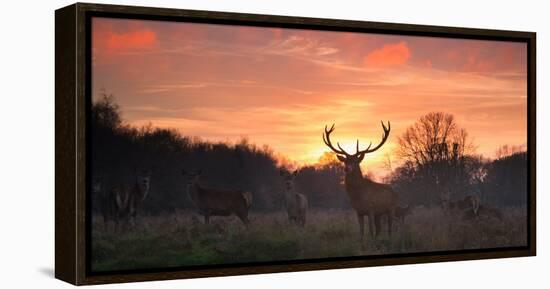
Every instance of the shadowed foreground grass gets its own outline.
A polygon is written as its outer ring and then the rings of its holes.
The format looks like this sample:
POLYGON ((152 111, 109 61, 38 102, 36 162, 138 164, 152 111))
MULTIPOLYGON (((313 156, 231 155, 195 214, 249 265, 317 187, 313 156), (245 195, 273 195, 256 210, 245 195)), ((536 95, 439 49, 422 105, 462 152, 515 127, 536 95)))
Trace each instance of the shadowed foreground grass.
POLYGON ((439 209, 416 208, 403 224, 396 225, 391 239, 387 233, 387 226, 383 225, 383 233, 376 239, 367 236, 362 244, 359 240, 358 229, 355 213, 350 210, 310 210, 305 228, 289 225, 283 212, 271 213, 253 213, 250 217, 252 224, 247 231, 236 217, 214 217, 209 225, 203 224, 201 219, 193 211, 182 211, 175 214, 141 218, 134 228, 115 233, 112 228, 105 229, 101 220, 95 220, 92 227, 92 271, 101 271, 158 268, 235 263, 355 256, 486 248, 509 247, 526 245, 527 241, 526 210, 517 208, 503 209, 503 221, 489 217, 481 217, 475 220, 463 221, 460 215, 446 215, 439 209))

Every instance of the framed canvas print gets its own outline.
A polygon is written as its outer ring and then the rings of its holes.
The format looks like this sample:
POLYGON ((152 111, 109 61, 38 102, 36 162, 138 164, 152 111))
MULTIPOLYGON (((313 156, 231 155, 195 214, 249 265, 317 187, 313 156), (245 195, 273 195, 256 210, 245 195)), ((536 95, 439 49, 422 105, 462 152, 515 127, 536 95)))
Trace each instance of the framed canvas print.
POLYGON ((76 4, 56 10, 56 277, 74 285, 385 265, 526 256, 535 256, 535 33, 215 12, 89 4, 76 4))

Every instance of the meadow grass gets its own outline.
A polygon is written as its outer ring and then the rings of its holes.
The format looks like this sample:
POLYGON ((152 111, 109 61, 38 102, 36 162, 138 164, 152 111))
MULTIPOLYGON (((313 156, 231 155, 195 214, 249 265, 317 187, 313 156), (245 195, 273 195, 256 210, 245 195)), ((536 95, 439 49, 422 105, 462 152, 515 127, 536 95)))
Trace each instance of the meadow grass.
POLYGON ((285 212, 259 213, 250 213, 251 225, 247 230, 236 217, 213 217, 209 225, 204 224, 202 218, 192 211, 179 211, 175 213, 158 216, 150 216, 139 218, 135 227, 116 231, 111 227, 104 227, 100 219, 94 219, 92 226, 92 270, 97 271, 181 267, 188 266, 323 258, 437 251, 522 246, 527 244, 527 225, 525 208, 503 208, 503 221, 490 217, 481 217, 471 220, 464 220, 461 214, 444 214, 440 209, 416 208, 403 224, 396 224, 391 238, 387 233, 387 226, 382 224, 383 231, 378 238, 373 238, 368 235, 360 242, 357 221, 353 210, 308 210, 306 227, 302 227, 288 224, 285 212))

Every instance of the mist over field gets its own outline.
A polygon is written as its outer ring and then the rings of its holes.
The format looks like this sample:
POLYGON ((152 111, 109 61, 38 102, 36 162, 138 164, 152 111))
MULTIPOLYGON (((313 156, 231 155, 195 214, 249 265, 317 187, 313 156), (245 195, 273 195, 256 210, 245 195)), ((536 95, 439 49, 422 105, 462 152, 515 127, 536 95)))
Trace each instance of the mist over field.
MULTIPOLYGON (((310 222, 303 229, 297 226, 289 225, 284 212, 252 213, 252 227, 246 231, 236 218, 216 218, 211 225, 204 225, 193 211, 183 211, 167 216, 152 216, 142 218, 136 230, 116 234, 99 229, 94 232, 92 269, 99 271, 177 267, 200 265, 225 264, 294 260, 405 253, 446 251, 455 250, 527 246, 526 210, 517 208, 507 208, 503 210, 505 217, 502 221, 485 217, 477 221, 466 221, 454 216, 447 216, 439 209, 419 208, 405 224, 399 224, 397 230, 391 238, 385 234, 378 238, 362 243, 358 241, 355 214, 352 210, 332 209, 314 210, 309 214, 310 222)), ((93 223, 99 228, 101 224, 93 223)))

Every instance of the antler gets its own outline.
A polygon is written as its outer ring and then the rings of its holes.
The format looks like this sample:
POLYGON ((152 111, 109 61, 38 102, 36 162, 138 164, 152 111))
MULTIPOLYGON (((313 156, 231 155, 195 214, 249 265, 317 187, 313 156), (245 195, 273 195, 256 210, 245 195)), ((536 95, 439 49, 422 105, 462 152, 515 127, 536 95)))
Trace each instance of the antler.
MULTIPOLYGON (((381 142, 375 147, 371 149, 372 143, 371 141, 367 148, 363 150, 359 150, 359 140, 357 140, 356 145, 356 151, 355 156, 370 153, 375 151, 379 149, 386 141, 389 136, 390 128, 391 130, 391 125, 388 120, 388 124, 387 128, 381 120, 381 124, 383 129, 383 133, 381 142)), ((325 131, 323 135, 323 140, 326 145, 333 151, 338 154, 342 154, 348 156, 352 156, 344 150, 337 141, 338 150, 333 146, 330 139, 330 135, 334 130, 334 123, 329 130, 327 126, 325 126, 325 131)))
POLYGON ((348 156, 350 156, 344 149, 343 150, 337 141, 338 150, 332 144, 330 138, 330 134, 334 131, 335 125, 333 124, 329 130, 327 126, 325 126, 325 131, 323 135, 323 140, 326 145, 333 151, 338 154, 342 154, 348 156))
POLYGON ((372 142, 370 143, 368 147, 364 150, 359 151, 359 142, 357 139, 357 144, 356 151, 357 149, 356 155, 363 154, 371 153, 379 149, 386 141, 389 136, 389 133, 391 129, 391 125, 389 121, 388 120, 388 124, 387 128, 381 120, 381 124, 383 129, 383 133, 381 142, 375 147, 371 149, 370 148, 372 144, 372 142))

